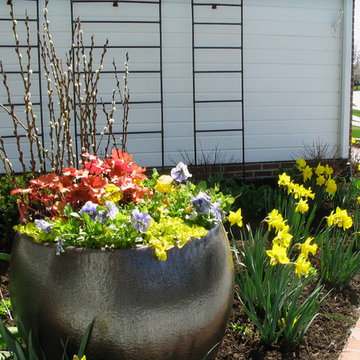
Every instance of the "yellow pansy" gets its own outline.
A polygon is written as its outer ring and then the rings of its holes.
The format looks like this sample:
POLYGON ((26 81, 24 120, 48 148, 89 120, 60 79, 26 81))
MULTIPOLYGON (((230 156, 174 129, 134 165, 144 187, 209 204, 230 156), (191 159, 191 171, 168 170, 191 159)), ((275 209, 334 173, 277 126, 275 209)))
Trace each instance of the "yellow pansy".
POLYGON ((287 264, 291 262, 287 256, 287 248, 280 246, 279 245, 275 243, 272 248, 271 250, 267 250, 266 253, 270 258, 270 265, 275 265, 279 263, 283 264, 287 264))
POLYGON ((301 254, 304 258, 306 261, 308 258, 308 254, 310 253, 313 255, 315 255, 318 247, 317 244, 311 244, 313 237, 308 237, 304 243, 300 245, 300 248, 301 254))
POLYGON ((229 222, 230 220, 230 225, 232 226, 236 224, 240 227, 244 226, 243 225, 243 221, 242 220, 243 218, 241 214, 241 209, 238 209, 236 212, 230 211, 228 217, 229 222))
POLYGON ((106 200, 111 200, 109 201, 117 202, 119 201, 123 198, 123 194, 121 190, 116 185, 110 184, 105 188, 106 192, 105 196, 106 200))
POLYGON ((303 255, 301 254, 300 254, 297 260, 294 264, 295 268, 295 273, 300 277, 304 274, 309 274, 311 263, 305 259, 303 255))
POLYGON ((305 213, 306 212, 309 210, 309 206, 307 202, 307 200, 301 199, 300 199, 295 209, 295 212, 305 213))
POLYGON ((335 193, 337 189, 337 185, 334 179, 330 178, 325 182, 326 189, 325 189, 329 194, 333 194, 335 193))
POLYGON ((162 175, 157 179, 157 183, 154 187, 154 189, 162 193, 168 193, 172 191, 172 185, 173 179, 171 176, 167 175, 162 175))

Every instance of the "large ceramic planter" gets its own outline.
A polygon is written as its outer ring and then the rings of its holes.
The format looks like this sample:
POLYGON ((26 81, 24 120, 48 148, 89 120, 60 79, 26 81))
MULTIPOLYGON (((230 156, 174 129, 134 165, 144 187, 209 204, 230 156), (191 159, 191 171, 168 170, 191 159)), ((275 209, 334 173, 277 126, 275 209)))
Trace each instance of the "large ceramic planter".
MULTIPOLYGON (((54 245, 43 245, 35 243, 25 236, 18 234, 14 242, 10 271, 11 300, 18 320, 28 333, 31 329, 36 346, 40 345, 48 359, 60 360, 63 350, 59 340, 68 341, 68 352, 70 356, 76 353, 82 337, 88 325, 93 321, 93 328, 86 352, 88 360, 131 359, 181 360, 202 359, 211 348, 221 341, 231 310, 233 295, 233 264, 228 241, 224 228, 222 224, 200 239, 195 239, 181 249, 174 248, 168 251, 168 258, 165 262, 154 258, 153 251, 147 248, 112 251, 76 248, 68 248, 60 255, 56 255, 54 245)), ((207 359, 213 359, 217 353, 215 349, 207 359)))

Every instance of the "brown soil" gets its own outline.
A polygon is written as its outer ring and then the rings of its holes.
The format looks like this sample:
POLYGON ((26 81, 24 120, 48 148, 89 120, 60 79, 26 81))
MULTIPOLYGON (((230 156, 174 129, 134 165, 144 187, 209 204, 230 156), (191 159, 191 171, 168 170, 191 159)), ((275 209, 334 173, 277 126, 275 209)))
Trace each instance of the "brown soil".
MULTIPOLYGON (((358 309, 360 304, 360 273, 352 282, 350 287, 336 291, 334 290, 329 294, 323 303, 320 312, 331 316, 345 318, 353 321, 338 320, 320 315, 313 322, 301 344, 296 344, 293 349, 285 349, 278 345, 268 346, 262 343, 257 333, 256 329, 246 316, 240 305, 239 300, 235 297, 232 314, 222 344, 218 353, 217 360, 233 359, 246 360, 337 360, 341 352, 345 345, 351 329, 359 315, 358 309), (243 326, 244 332, 239 331, 235 332, 231 325, 235 323, 243 326)), ((9 295, 8 288, 8 274, 1 265, 0 268, 1 293, 7 299, 9 295)), ((5 318, 5 324, 9 326, 14 324, 11 320, 5 318)), ((329 291, 325 289, 324 292, 329 291)))

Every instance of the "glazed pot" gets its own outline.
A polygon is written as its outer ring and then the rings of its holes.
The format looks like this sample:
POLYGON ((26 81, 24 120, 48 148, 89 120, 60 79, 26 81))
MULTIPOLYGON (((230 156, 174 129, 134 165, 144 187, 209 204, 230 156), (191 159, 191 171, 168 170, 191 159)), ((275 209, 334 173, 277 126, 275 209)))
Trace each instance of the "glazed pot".
POLYGON ((16 317, 24 332, 32 331, 35 348, 42 349, 47 359, 62 360, 63 348, 59 339, 66 343, 69 358, 77 353, 82 338, 89 324, 93 323, 91 335, 86 350, 87 360, 132 359, 180 360, 203 359, 211 348, 216 347, 206 359, 214 359, 225 330, 231 310, 233 298, 234 274, 232 258, 226 233, 222 225, 210 230, 207 236, 193 240, 181 249, 175 248, 168 251, 168 259, 164 261, 156 260, 152 249, 147 248, 120 250, 89 249, 69 247, 60 255, 56 255, 55 244, 37 244, 24 235, 17 234, 13 248, 10 270, 10 285, 11 299, 16 317))

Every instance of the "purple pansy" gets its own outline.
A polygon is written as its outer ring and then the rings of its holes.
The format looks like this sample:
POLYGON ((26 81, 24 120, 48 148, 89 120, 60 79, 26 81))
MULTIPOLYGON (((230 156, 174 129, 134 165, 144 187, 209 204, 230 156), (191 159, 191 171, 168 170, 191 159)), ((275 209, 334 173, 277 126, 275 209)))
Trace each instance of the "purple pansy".
POLYGON ((133 225, 134 228, 141 232, 146 232, 151 222, 151 218, 149 214, 146 212, 141 212, 137 209, 134 209, 131 214, 131 221, 133 225))
POLYGON ((214 216, 217 220, 222 221, 222 215, 220 211, 219 210, 220 204, 219 202, 215 202, 211 204, 210 211, 214 216))
POLYGON ((186 164, 179 162, 176 167, 171 170, 171 175, 173 179, 179 182, 185 181, 186 180, 190 177, 192 176, 189 172, 186 164))
POLYGON ((41 219, 42 220, 37 219, 36 218, 35 223, 37 227, 38 228, 46 232, 46 233, 50 233, 51 229, 52 226, 56 224, 54 223, 50 223, 45 220, 41 219))
POLYGON ((116 216, 119 212, 119 210, 115 203, 112 201, 106 201, 105 208, 106 206, 107 211, 106 213, 107 217, 113 220, 114 220, 116 216))
POLYGON ((95 218, 97 214, 97 210, 98 204, 94 203, 91 201, 87 201, 84 205, 80 210, 79 212, 80 214, 85 213, 87 213, 90 217, 91 219, 95 220, 95 218))
POLYGON ((211 209, 211 199, 209 195, 202 191, 200 191, 197 196, 191 199, 191 201, 196 207, 197 211, 207 214, 211 209))

